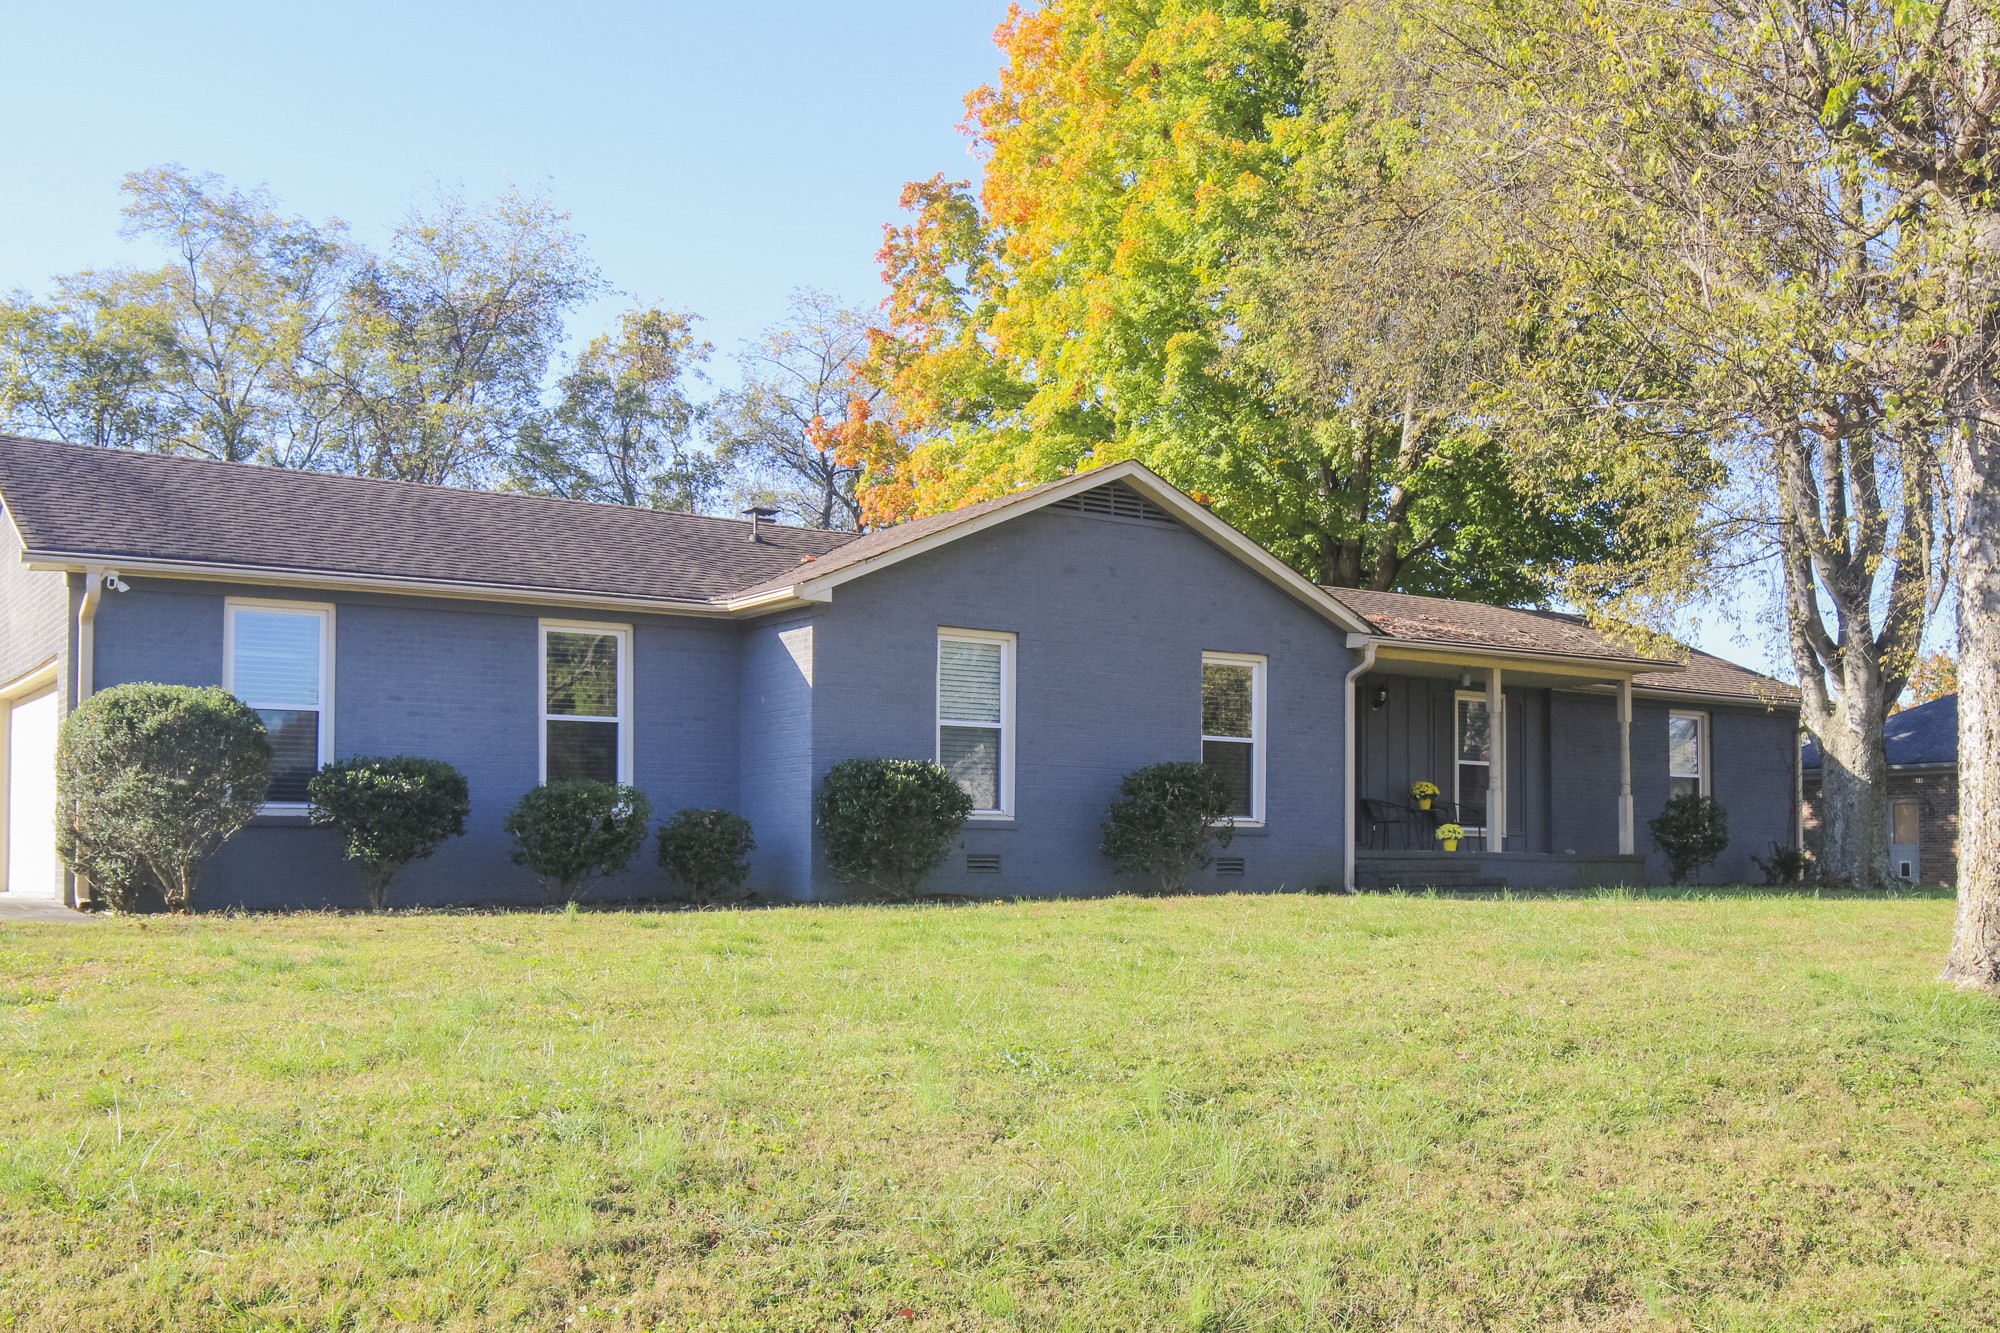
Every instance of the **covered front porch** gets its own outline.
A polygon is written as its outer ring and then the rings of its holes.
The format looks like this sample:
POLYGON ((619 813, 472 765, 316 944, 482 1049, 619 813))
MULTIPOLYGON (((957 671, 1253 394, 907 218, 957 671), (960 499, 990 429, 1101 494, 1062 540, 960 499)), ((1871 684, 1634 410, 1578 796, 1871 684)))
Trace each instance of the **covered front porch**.
POLYGON ((1377 642, 1353 689, 1354 888, 1470 891, 1582 888, 1645 883, 1647 867, 1636 846, 1632 789, 1632 678, 1640 663, 1548 660, 1377 642), (1421 783, 1438 789, 1426 801, 1421 783))

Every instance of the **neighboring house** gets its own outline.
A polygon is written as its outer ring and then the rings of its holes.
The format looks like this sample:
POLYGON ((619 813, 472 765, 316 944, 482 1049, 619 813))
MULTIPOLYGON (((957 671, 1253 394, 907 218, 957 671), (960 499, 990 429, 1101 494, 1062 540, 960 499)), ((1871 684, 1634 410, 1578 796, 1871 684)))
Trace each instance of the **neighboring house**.
MULTIPOLYGON (((1957 699, 1955 693, 1889 715, 1884 726, 1884 746, 1889 767, 1888 774, 1891 873, 1913 883, 1956 884, 1959 806, 1957 767, 1958 745, 1957 699)), ((1803 755, 1805 846, 1817 853, 1820 818, 1822 754, 1817 744, 1807 742, 1803 755)))
MULTIPOLYGON (((930 891, 990 896, 1095 893, 1126 887, 1097 849, 1106 808, 1124 774, 1156 761, 1202 759, 1228 775, 1239 796, 1235 837, 1199 886, 1266 889, 1396 884, 1547 886, 1657 879, 1645 824, 1675 785, 1712 792, 1728 806, 1735 839, 1715 875, 1750 875, 1749 854, 1793 835, 1796 698, 1786 687, 1702 655, 1685 664, 1638 655, 1568 616, 1317 587, 1140 465, 1127 462, 863 536, 519 495, 443 489, 0 437, 0 710, 8 719, 6 891, 72 895, 49 850, 49 773, 57 717, 95 690, 132 680, 227 686, 263 715, 275 744, 271 807, 211 864, 198 906, 357 905, 359 884, 331 832, 305 824, 304 780, 336 755, 407 753, 452 761, 471 781, 469 833, 398 878, 400 902, 524 900, 534 884, 510 859, 502 816, 536 782, 571 775, 633 781, 659 808, 729 806, 751 819, 758 844, 749 887, 768 899, 839 897, 813 830, 813 792, 831 764, 857 755, 938 758, 979 806, 930 891), (1431 825, 1452 816, 1474 830, 1456 855, 1437 851, 1431 825), (1408 810, 1407 786, 1426 776, 1445 790, 1431 812, 1408 810)), ((649 852, 605 896, 668 893, 649 852)))

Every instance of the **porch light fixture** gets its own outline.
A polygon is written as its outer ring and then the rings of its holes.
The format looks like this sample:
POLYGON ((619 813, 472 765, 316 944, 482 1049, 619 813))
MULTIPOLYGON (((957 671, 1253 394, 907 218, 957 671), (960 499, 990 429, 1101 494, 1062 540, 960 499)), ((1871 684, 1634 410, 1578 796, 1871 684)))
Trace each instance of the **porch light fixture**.
POLYGON ((1461 673, 1460 689, 1470 689, 1473 685, 1471 672, 1468 670, 1461 673))
POLYGON ((1378 685, 1372 696, 1371 709, 1378 711, 1386 706, 1389 696, 1389 688, 1385 685, 1378 685))

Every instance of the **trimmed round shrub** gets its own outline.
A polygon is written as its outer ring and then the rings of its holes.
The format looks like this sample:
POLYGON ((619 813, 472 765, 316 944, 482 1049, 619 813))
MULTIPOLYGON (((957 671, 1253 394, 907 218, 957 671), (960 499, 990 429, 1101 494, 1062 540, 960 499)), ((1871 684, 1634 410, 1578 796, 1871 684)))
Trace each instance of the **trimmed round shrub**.
POLYGON ((1234 834, 1229 814, 1236 797, 1226 780, 1214 770, 1198 762, 1168 762, 1144 767, 1123 777, 1118 798, 1111 803, 1102 831, 1101 851, 1112 860, 1117 872, 1151 876, 1162 893, 1178 893, 1190 871, 1209 865, 1211 844, 1227 846, 1234 834))
POLYGON ((728 810, 685 808, 678 812, 659 829, 658 857, 660 865, 682 883, 692 903, 708 904, 736 894, 749 874, 748 855, 756 847, 748 819, 728 810))
POLYGON ((588 879, 623 871, 645 842, 653 810, 644 794, 629 785, 583 780, 563 780, 534 788, 525 794, 505 818, 503 827, 515 842, 514 861, 536 873, 549 902, 575 903, 588 879))
POLYGON ((1694 873, 1716 860, 1727 847, 1729 839, 1725 809, 1711 797, 1685 792, 1671 796, 1662 813, 1648 822, 1655 844, 1668 862, 1671 880, 1677 884, 1686 883, 1694 873))
POLYGON ((351 758, 323 765, 308 784, 311 823, 333 827, 344 837, 346 856, 360 863, 363 883, 373 910, 383 910, 393 878, 409 862, 430 857, 446 839, 463 835, 469 808, 469 789, 464 775, 448 762, 406 756, 351 758))
POLYGON ((115 910, 130 910, 148 878, 158 885, 169 909, 186 912, 201 868, 217 849, 251 820, 268 793, 270 749, 265 727, 255 713, 223 689, 138 683, 111 687, 92 695, 63 721, 57 744, 57 851, 67 867, 90 880, 93 894, 115 910))
POLYGON ((921 880, 945 858, 952 840, 972 811, 972 800, 942 766, 930 761, 890 759, 849 759, 833 766, 824 778, 817 803, 816 820, 833 873, 842 881, 870 886, 885 899, 903 902, 914 898, 921 880))

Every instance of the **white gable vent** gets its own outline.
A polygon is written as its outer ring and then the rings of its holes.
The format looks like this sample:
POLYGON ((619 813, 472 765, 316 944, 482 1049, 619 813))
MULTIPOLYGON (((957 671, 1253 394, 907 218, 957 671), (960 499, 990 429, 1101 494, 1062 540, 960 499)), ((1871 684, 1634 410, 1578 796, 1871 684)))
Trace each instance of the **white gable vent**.
POLYGON ((1121 483, 1106 484, 1050 504, 1049 508, 1082 513, 1093 516, 1170 525, 1176 521, 1164 510, 1121 483))
POLYGON ((981 873, 996 874, 1001 871, 1001 855, 996 853, 967 853, 965 865, 967 873, 981 873))
POLYGON ((1245 858, 1241 856, 1221 856, 1214 859, 1215 874, 1224 877, 1240 877, 1244 875, 1246 866, 1245 858))

